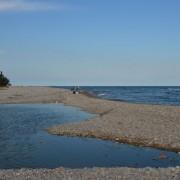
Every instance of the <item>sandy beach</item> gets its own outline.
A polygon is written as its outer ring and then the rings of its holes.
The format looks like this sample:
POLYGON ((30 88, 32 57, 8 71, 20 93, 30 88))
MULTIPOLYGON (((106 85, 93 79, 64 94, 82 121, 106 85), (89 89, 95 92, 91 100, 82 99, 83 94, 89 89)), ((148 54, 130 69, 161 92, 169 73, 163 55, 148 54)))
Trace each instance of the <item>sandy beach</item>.
MULTIPOLYGON (((9 88, 0 90, 0 104, 11 103, 62 103, 66 105, 74 106, 82 108, 85 111, 96 114, 95 118, 78 123, 61 125, 53 127, 47 129, 49 133, 57 135, 79 136, 86 137, 92 137, 102 139, 109 140, 131 144, 157 148, 180 152, 180 107, 172 106, 149 105, 125 103, 126 102, 117 102, 100 99, 82 94, 73 95, 70 91, 61 89, 44 87, 11 87, 9 88)), ((107 169, 100 168, 80 170, 69 170, 65 169, 55 170, 16 170, 0 171, 0 178, 9 179, 13 178, 16 174, 20 174, 20 177, 30 177, 26 175, 30 173, 39 173, 39 179, 45 176, 40 172, 50 173, 49 178, 53 179, 53 174, 57 174, 59 171, 59 177, 67 178, 72 176, 72 179, 91 179, 95 178, 104 179, 108 177, 112 179, 153 179, 176 179, 180 178, 180 167, 175 168, 159 169, 148 168, 142 169, 116 168, 105 168, 107 169)), ((34 179, 38 176, 28 179, 34 179)))

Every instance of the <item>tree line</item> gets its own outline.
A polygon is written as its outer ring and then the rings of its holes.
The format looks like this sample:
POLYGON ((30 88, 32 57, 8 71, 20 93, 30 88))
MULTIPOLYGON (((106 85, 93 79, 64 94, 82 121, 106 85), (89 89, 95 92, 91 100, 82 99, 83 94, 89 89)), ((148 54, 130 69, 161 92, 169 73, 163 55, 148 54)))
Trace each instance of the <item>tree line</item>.
POLYGON ((10 80, 5 76, 4 76, 2 72, 0 72, 0 87, 5 87, 10 85, 10 80))

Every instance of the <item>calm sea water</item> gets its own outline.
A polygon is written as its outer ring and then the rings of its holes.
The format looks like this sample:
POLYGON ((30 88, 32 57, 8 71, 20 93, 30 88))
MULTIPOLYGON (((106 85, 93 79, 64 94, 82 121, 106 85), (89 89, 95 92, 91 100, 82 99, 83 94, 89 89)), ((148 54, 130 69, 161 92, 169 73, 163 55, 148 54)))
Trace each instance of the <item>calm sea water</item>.
MULTIPOLYGON (((137 103, 154 104, 173 105, 180 105, 180 86, 158 87, 140 87, 142 86, 134 87, 130 87, 124 86, 126 87, 120 86, 86 86, 82 86, 81 89, 92 93, 102 98, 118 101, 123 101, 137 103)), ((63 87, 69 89, 71 88, 69 87, 63 87)))
POLYGON ((31 104, 15 105, 0 105, 0 169, 19 168, 54 168, 62 166, 71 168, 94 167, 114 167, 118 166, 141 167, 167 167, 180 165, 180 155, 172 152, 157 150, 157 149, 137 147, 124 144, 119 144, 111 142, 88 138, 84 138, 60 137, 51 135, 45 132, 44 129, 45 128, 58 124, 81 121, 94 116, 94 115, 86 113, 77 108, 69 107, 58 104, 39 104, 35 105, 31 104), (164 158, 159 158, 163 156, 164 158))

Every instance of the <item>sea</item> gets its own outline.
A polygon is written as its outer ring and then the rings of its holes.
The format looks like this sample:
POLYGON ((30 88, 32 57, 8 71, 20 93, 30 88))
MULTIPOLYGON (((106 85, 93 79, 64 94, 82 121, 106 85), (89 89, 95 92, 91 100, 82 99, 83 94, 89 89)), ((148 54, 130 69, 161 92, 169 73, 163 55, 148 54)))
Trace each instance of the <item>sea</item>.
MULTIPOLYGON (((135 103, 150 104, 165 105, 169 105, 180 106, 180 86, 80 86, 80 89, 88 92, 101 98, 111 100, 117 101, 121 101, 135 103)), ((60 88, 72 89, 71 88, 73 87, 67 86, 60 86, 60 88)))

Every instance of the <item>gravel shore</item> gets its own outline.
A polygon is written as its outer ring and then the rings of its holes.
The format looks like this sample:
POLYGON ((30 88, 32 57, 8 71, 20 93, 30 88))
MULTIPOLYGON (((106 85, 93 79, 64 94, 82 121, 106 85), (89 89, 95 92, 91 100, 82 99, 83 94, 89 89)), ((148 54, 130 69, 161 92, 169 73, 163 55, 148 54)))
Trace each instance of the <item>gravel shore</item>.
MULTIPOLYGON (((178 152, 180 151, 180 107, 172 106, 146 105, 109 101, 87 96, 82 94, 74 95, 69 91, 60 89, 44 87, 11 87, 8 89, 0 89, 0 103, 63 103, 67 105, 76 106, 80 107, 84 110, 98 115, 94 118, 83 122, 71 124, 68 124, 52 127, 48 129, 49 133, 57 135, 64 135, 75 136, 92 137, 110 140, 132 144, 166 149, 178 152)), ((99 168, 74 170, 61 168, 59 169, 49 170, 45 169, 31 170, 26 169, 20 170, 0 170, 0 179, 54 179, 108 179, 180 179, 180 168, 153 169, 153 168, 140 169, 118 168, 99 168)))
POLYGON ((87 180, 94 179, 103 180, 111 180, 109 179, 118 180, 179 180, 180 178, 180 168, 153 169, 153 168, 138 169, 128 168, 95 168, 87 169, 89 168, 81 169, 70 169, 58 168, 53 170, 47 169, 38 169, 30 170, 32 169, 10 170, 1 170, 0 173, 0 179, 3 180, 38 180, 58 180, 62 179, 69 180, 82 180, 80 179, 87 180))
POLYGON ((74 95, 70 94, 65 98, 63 99, 63 103, 74 106, 80 107, 89 112, 97 114, 95 118, 85 121, 78 123, 61 125, 48 129, 49 133, 60 135, 91 137, 110 140, 132 144, 159 148, 173 151, 178 152, 180 151, 180 107, 170 106, 147 105, 116 102, 94 98, 89 97, 82 95, 74 95))

